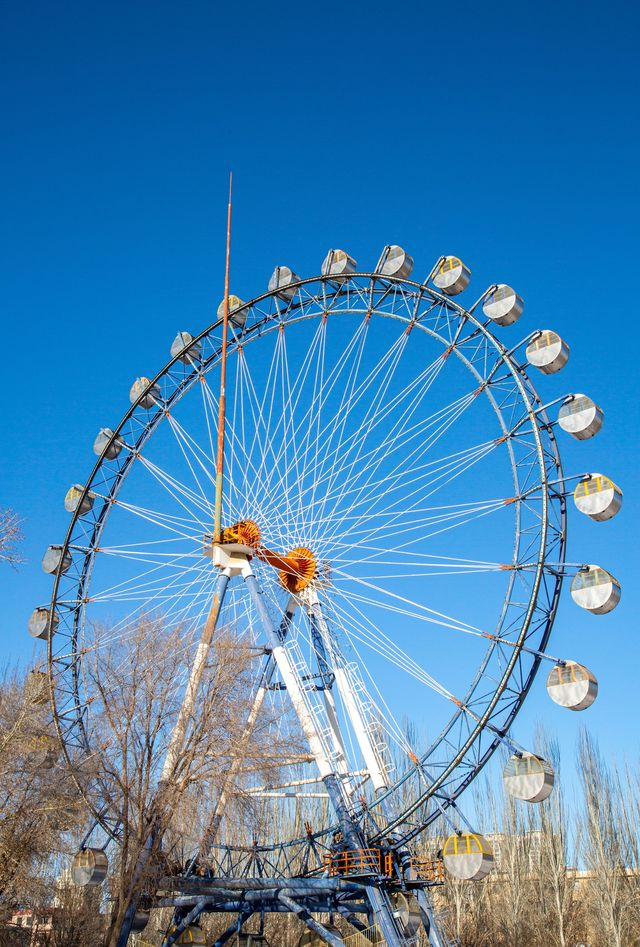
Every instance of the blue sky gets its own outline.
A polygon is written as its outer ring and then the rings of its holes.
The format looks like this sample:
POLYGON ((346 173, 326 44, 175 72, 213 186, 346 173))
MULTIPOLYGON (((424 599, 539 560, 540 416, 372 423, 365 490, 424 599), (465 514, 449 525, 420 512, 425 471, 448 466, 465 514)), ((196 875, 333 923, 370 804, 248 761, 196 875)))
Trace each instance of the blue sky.
POLYGON ((566 592, 550 650, 585 661, 601 679, 601 697, 588 716, 561 714, 548 703, 540 680, 523 714, 521 729, 526 735, 540 717, 570 745, 584 719, 612 752, 638 754, 631 695, 637 690, 638 528, 636 317, 633 300, 637 221, 637 12, 620 3, 433 4, 320 7, 144 3, 108 5, 24 3, 5 12, 0 47, 0 98, 3 117, 1 265, 5 347, 0 502, 25 516, 25 563, 17 573, 0 570, 4 606, 0 627, 2 655, 6 661, 27 661, 33 652, 25 621, 51 588, 39 564, 47 543, 61 541, 67 520, 62 501, 69 483, 83 480, 93 460, 91 446, 98 427, 115 424, 126 406, 131 381, 163 365, 177 329, 199 330, 212 321, 222 291, 227 175, 232 166, 235 177, 232 288, 246 299, 264 290, 274 264, 289 263, 303 276, 316 274, 328 247, 345 247, 367 268, 387 242, 405 245, 423 273, 441 253, 456 253, 470 265, 478 293, 493 280, 511 282, 526 299, 526 329, 554 327, 571 343, 571 362, 562 374, 539 385, 551 398, 576 389, 592 395, 606 410, 606 425, 596 441, 570 448, 567 469, 598 470, 612 477, 625 491, 625 507, 617 520, 601 526, 572 517, 568 559, 601 563, 623 582, 622 605, 602 620, 577 612, 566 592))

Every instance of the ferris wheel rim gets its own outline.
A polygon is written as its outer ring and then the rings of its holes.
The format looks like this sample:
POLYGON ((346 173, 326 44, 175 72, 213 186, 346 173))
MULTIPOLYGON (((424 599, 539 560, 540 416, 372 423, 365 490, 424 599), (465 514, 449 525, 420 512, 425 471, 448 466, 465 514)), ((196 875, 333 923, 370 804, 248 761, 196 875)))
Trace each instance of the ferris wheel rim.
MULTIPOLYGON (((541 427, 546 429, 557 463, 557 469, 561 478, 562 469, 554 435, 545 419, 544 411, 537 407, 534 412, 532 402, 541 404, 536 391, 523 367, 518 365, 504 346, 473 313, 431 287, 405 278, 381 277, 378 273, 350 273, 349 283, 359 280, 369 281, 372 294, 376 283, 387 285, 387 291, 406 288, 417 294, 414 315, 421 300, 426 296, 443 306, 448 312, 453 311, 460 319, 472 323, 494 348, 499 363, 506 366, 520 390, 520 395, 527 408, 539 441, 538 415, 542 418, 541 427)), ((302 310, 311 299, 335 299, 343 293, 343 285, 327 295, 327 287, 331 287, 331 278, 324 276, 313 276, 292 284, 298 294, 303 287, 319 283, 323 291, 303 300, 296 297, 275 314, 266 317, 240 333, 232 340, 232 346, 258 340, 265 333, 274 330, 284 314, 302 310)), ((53 649, 54 635, 50 635, 48 645, 49 674, 54 718, 67 763, 72 764, 64 736, 68 731, 62 725, 55 697, 56 692, 53 649)), ((219 353, 215 351, 200 367, 192 367, 191 373, 181 386, 177 386, 167 404, 174 404, 188 392, 201 374, 205 374, 218 363, 219 353)), ((78 585, 84 589, 90 580, 95 556, 95 549, 93 545, 86 550, 83 569, 78 585)), ((135 457, 130 453, 113 479, 114 486, 110 498, 115 497, 126 478, 135 457)), ((520 691, 515 709, 508 719, 512 721, 520 708, 535 676, 540 658, 533 662, 525 685, 520 691)), ((479 771, 492 754, 497 743, 495 739, 486 749, 483 759, 451 799, 452 803, 479 771)), ((554 604, 541 640, 543 648, 551 632, 562 576, 557 574, 554 604)), ((147 423, 144 434, 135 446, 140 449, 153 434, 163 416, 163 411, 158 411, 155 419, 147 423)), ((105 448, 84 485, 83 496, 89 491, 102 467, 107 461, 105 448)), ((63 548, 65 552, 73 547, 72 540, 75 528, 82 515, 79 507, 71 518, 63 548)), ((453 727, 464 710, 457 709, 426 752, 431 751, 453 727)), ((488 656, 497 645, 491 642, 478 670, 467 690, 466 700, 480 681, 488 656)), ((272 290, 254 298, 239 308, 248 312, 263 301, 278 298, 278 290, 272 290)), ((155 384, 170 373, 180 363, 180 355, 175 355, 150 381, 155 384)), ((105 526, 112 504, 106 502, 95 525, 94 534, 97 542, 105 526)), ((114 439, 118 437, 139 407, 139 402, 134 402, 113 431, 114 439)), ((221 324, 219 319, 192 338, 191 346, 210 337, 221 324)), ((536 598, 540 578, 545 568, 545 558, 542 554, 538 560, 536 589, 531 596, 532 601, 536 598)), ((52 610, 58 603, 58 591, 61 575, 56 573, 51 601, 52 610)), ((374 309, 373 314, 412 323, 410 318, 374 309)), ((503 676, 503 691, 520 654, 520 649, 514 649, 511 670, 503 676)), ((81 606, 75 610, 74 625, 74 649, 77 644, 77 631, 82 611, 81 606)), ((78 722, 84 745, 89 750, 90 746, 81 713, 78 722)), ((318 313, 297 315, 286 323, 318 318, 318 313)), ((546 477, 542 446, 538 442, 537 451, 540 469, 546 477)), ((404 813, 400 822, 434 793, 430 792, 419 799, 413 808, 404 813)), ((533 607, 530 606, 526 627, 523 623, 520 645, 524 642, 533 607)), ((467 746, 472 745, 478 733, 484 728, 484 721, 473 730, 474 736, 469 738, 467 746)), ((403 784, 410 774, 405 774, 388 790, 389 794, 403 784)), ((444 344, 445 340, 434 334, 428 327, 415 323, 418 327, 444 344)), ((455 354, 462 359, 468 369, 475 373, 473 368, 456 348, 455 354)), ((545 549, 547 523, 545 519, 541 548, 545 549)), ((562 538, 566 530, 564 512, 562 512, 562 538)), ((505 601, 510 594, 515 576, 512 575, 505 601)), ((499 407, 491 405, 502 423, 499 407)), ((545 497, 548 501, 546 479, 540 479, 545 488, 545 497)), ((564 538, 559 554, 562 561, 564 553, 564 538)), ((73 673, 76 689, 78 678, 76 669, 73 673)), ((453 771, 459 763, 459 758, 451 767, 453 771)), ((264 846, 268 851, 275 846, 264 846)), ((361 310, 349 309, 349 313, 361 310)), ((491 398, 488 388, 486 394, 491 398)))

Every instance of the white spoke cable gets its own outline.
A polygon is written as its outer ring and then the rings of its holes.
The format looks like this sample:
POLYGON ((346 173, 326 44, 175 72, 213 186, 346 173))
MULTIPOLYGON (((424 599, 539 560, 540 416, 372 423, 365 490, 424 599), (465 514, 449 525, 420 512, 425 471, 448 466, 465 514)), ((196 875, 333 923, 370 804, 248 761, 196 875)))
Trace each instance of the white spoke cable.
MULTIPOLYGON (((420 483, 422 475, 407 478, 406 473, 402 468, 397 468, 394 472, 374 483, 365 485, 367 492, 362 497, 362 489, 357 492, 349 507, 347 512, 351 512, 358 504, 369 502, 368 507, 363 511, 365 515, 371 512, 372 506, 379 501, 380 493, 384 487, 386 501, 390 493, 400 490, 404 490, 415 483, 420 483)), ((426 440, 424 444, 414 452, 413 459, 421 459, 450 428, 455 421, 461 416, 472 401, 467 401, 458 411, 453 414, 446 424, 442 424, 431 437, 426 440)), ((495 446, 492 440, 486 448, 491 450, 495 446)), ((413 496, 419 488, 415 488, 408 496, 413 496)), ((426 468, 423 463, 422 468, 426 468)))
MULTIPOLYGON (((406 501, 415 496, 413 503, 418 505, 459 477, 486 457, 495 449, 495 445, 489 444, 483 449, 478 449, 475 455, 449 464, 445 470, 433 477, 431 481, 414 488, 406 494, 406 501), (430 490, 424 495, 425 486, 430 490)), ((374 537, 380 537, 385 530, 389 530, 394 525, 392 519, 385 524, 370 530, 360 537, 360 542, 367 543, 374 537)), ((412 510, 411 504, 398 513, 398 517, 411 514, 412 510)), ((386 505, 392 509, 400 500, 386 505)), ((337 528, 334 528, 333 537, 337 532, 337 528)))
MULTIPOLYGON (((345 573, 339 569, 335 569, 336 573, 343 576, 349 581, 378 593, 384 598, 390 598, 395 602, 399 602, 417 611, 406 613, 413 617, 420 617, 424 620, 436 624, 442 624, 446 627, 454 628, 458 630, 471 629, 475 631, 482 632, 480 628, 465 622, 459 621, 451 616, 422 604, 370 582, 363 578, 353 576, 345 573)), ((395 607, 390 604, 363 596, 365 600, 382 608, 393 611, 395 607)), ((357 593, 349 592, 351 596, 357 597, 357 593)), ((397 610, 402 613, 401 609, 397 610)), ((338 590, 342 594, 342 590, 338 590)))
MULTIPOLYGON (((437 409, 431 414, 426 416, 410 428, 401 430, 402 437, 397 434, 392 438, 387 434, 381 444, 376 444, 360 455, 361 467, 353 477, 354 480, 363 473, 367 472, 379 460, 381 451, 385 451, 385 459, 406 446, 412 441, 423 437, 426 431, 442 423, 448 416, 458 411, 460 407, 466 405, 469 399, 474 397, 474 393, 466 393, 465 395, 456 399, 446 406, 437 409)), ((361 432, 359 428, 348 439, 351 443, 349 450, 359 447, 361 440, 361 432)), ((338 474, 342 471, 343 467, 337 470, 338 474)), ((319 483, 324 482, 324 478, 320 478, 319 483)), ((331 495, 331 491, 327 492, 331 495)))
MULTIPOLYGON (((362 496, 363 485, 348 492, 355 492, 355 497, 351 500, 350 504, 343 512, 343 516, 349 515, 359 504, 369 503, 368 507, 361 511, 363 515, 368 515, 379 498, 384 487, 385 501, 389 494, 398 490, 404 490, 406 485, 417 482, 428 473, 432 474, 432 468, 437 465, 443 466, 442 458, 438 461, 427 461, 417 468, 406 470, 406 464, 403 479, 401 470, 397 465, 394 471, 372 484, 366 484, 366 495, 362 496), (407 473, 414 473, 413 479, 407 480, 407 473), (423 471, 417 476, 418 471, 423 471)), ((441 425, 413 454, 413 458, 407 458, 406 463, 412 460, 420 459, 446 431, 462 412, 465 406, 451 417, 446 425, 441 425)))
MULTIPOLYGON (((505 509, 505 500, 494 500, 463 504, 453 507, 447 512, 430 513, 431 515, 418 515, 421 510, 430 509, 412 504, 410 509, 401 511, 393 510, 380 511, 379 516, 376 512, 368 516, 369 524, 358 524, 360 529, 350 527, 348 518, 343 525, 342 537, 349 538, 349 542, 334 540, 333 545, 337 548, 353 548, 356 544, 360 549, 367 550, 374 531, 377 541, 384 541, 385 533, 392 539, 404 535, 406 530, 415 535, 417 530, 428 527, 460 521, 462 525, 476 515, 486 512, 492 512, 505 509), (377 526, 370 526, 372 520, 377 526), (401 517, 406 517, 406 521, 402 522, 401 517), (388 522, 383 522, 386 516, 388 522)), ((421 540, 416 537, 413 541, 417 546, 421 540)), ((387 545, 385 549, 390 551, 395 547, 387 545)), ((354 513, 354 520, 360 518, 354 513)))
MULTIPOLYGON (((321 411, 339 380, 342 362, 340 362, 331 370, 325 382, 321 380, 320 388, 317 393, 315 383, 312 399, 309 407, 301 419, 299 426, 308 425, 309 431, 313 427, 315 418, 316 435, 313 441, 308 441, 305 445, 304 453, 312 458, 315 465, 322 432, 319 420, 321 411)), ((405 344, 402 336, 396 340, 380 362, 375 366, 361 385, 357 392, 356 403, 363 398, 369 385, 373 383, 384 370, 387 362, 396 356, 396 350, 405 344)), ((319 363, 318 370, 321 377, 324 371, 324 351, 323 358, 319 363)), ((352 339, 352 344, 356 340, 352 339)))
MULTIPOLYGON (((154 564, 153 568, 122 580, 112 585, 102 589, 90 596, 89 600, 94 601, 106 595, 112 594, 118 590, 132 587, 131 583, 136 583, 152 574, 157 573, 157 578, 159 582, 163 581, 163 577, 170 575, 166 570, 180 561, 181 557, 177 556, 173 561, 154 564)), ((181 575, 198 571, 198 568, 192 565, 182 565, 181 569, 177 570, 177 574, 181 575)), ((204 562, 201 568, 205 568, 204 562)))
MULTIPOLYGON (((384 551, 390 554, 394 554, 400 557, 405 554, 406 547, 410 547, 407 555, 416 555, 415 546, 426 543, 434 537, 469 524, 503 509, 503 506, 496 506, 444 525, 425 534, 413 537, 402 544, 386 547, 384 551)), ((378 558, 374 555, 357 559, 345 556, 332 556, 331 563, 341 562, 345 564, 362 564, 366 562, 376 562, 378 558)), ((510 563, 490 563, 481 568, 504 570, 510 563)), ((358 547, 366 550, 367 546, 358 547)))
MULTIPOLYGON (((174 499, 188 513, 195 516, 198 509, 209 520, 213 518, 213 509, 211 503, 202 501, 201 497, 194 493, 143 455, 139 455, 139 462, 174 499)), ((206 529, 205 522, 197 515, 197 521, 203 530, 206 529)))
POLYGON ((387 660, 441 695, 450 698, 452 694, 416 661, 405 652, 396 642, 383 632, 365 614, 356 603, 359 599, 356 595, 350 600, 350 596, 342 594, 341 598, 349 605, 349 609, 341 608, 337 601, 332 602, 333 607, 343 615, 344 620, 352 626, 352 633, 356 635, 358 639, 387 660), (360 620, 355 616, 354 611, 360 616, 360 620))
MULTIPOLYGON (((325 505, 333 500, 334 507, 338 508, 340 502, 347 497, 358 493, 362 487, 357 482, 358 478, 377 465, 379 461, 387 461, 394 452, 392 446, 387 451, 383 458, 377 449, 370 452, 372 460, 348 480, 342 482, 339 490, 335 488, 325 496, 325 505)), ((459 455, 465 452, 458 450, 452 454, 430 461, 426 461, 414 470, 429 470, 443 463, 448 459, 459 455)), ((370 485, 371 491, 380 489, 388 482, 396 478, 396 474, 387 474, 384 478, 370 485)), ((422 453, 426 453, 429 447, 429 441, 421 441, 422 453)), ((437 419, 438 424, 442 421, 442 416, 437 419)), ((472 450, 476 448, 468 448, 464 451, 472 450)), ((415 458, 410 456, 407 461, 415 458)), ((353 501, 350 508, 354 506, 353 501)), ((327 514, 323 514, 324 519, 327 514)))
MULTIPOLYGON (((346 457, 353 446, 360 447, 361 473, 365 472, 371 465, 370 457, 379 465, 382 461, 382 457, 394 452, 387 449, 393 443, 393 450, 398 450, 402 445, 401 437, 414 413, 415 413, 441 371, 443 362, 439 356, 428 368, 411 383, 407 384, 402 392, 394 397, 377 415, 365 435, 364 439, 390 415, 394 408, 406 399, 409 403, 395 423, 387 433, 380 444, 368 451, 362 452, 362 434, 360 429, 354 446, 353 434, 350 439, 351 443, 347 451, 342 450, 342 463, 338 466, 342 444, 338 444, 333 452, 334 460, 330 471, 324 499, 319 515, 321 517, 334 484, 346 466, 346 457), (417 397, 412 397, 414 390, 422 381, 424 384, 417 397)), ((427 418, 423 418, 417 426, 421 432, 427 429, 432 422, 427 418)), ((318 478, 318 485, 324 482, 323 471, 318 478)))

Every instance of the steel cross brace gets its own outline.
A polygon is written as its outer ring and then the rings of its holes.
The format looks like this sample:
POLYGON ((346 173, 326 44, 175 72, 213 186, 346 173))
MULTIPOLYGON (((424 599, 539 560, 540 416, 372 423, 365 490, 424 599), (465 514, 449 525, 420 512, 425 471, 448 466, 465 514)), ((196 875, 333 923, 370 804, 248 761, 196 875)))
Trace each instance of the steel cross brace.
POLYGON ((448 943, 445 940, 439 928, 434 907, 429 896, 423 888, 418 888, 415 892, 416 899, 422 916, 423 926, 428 936, 431 947, 448 947, 448 943))
POLYGON ((214 945, 214 947, 222 947, 234 934, 239 933, 244 923, 251 917, 254 912, 253 909, 248 909, 239 912, 237 920, 231 925, 219 936, 214 945))
POLYGON ((308 928, 316 933, 327 943, 332 947, 343 947, 344 943, 343 939, 329 930, 317 921, 307 909, 294 900, 286 890, 281 890, 278 895, 278 898, 286 907, 297 915, 306 924, 308 928))
POLYGON ((198 902, 187 915, 184 916, 181 920, 176 922, 174 928, 164 939, 162 947, 171 947, 175 943, 177 939, 192 923, 196 921, 207 905, 207 901, 203 900, 198 902))

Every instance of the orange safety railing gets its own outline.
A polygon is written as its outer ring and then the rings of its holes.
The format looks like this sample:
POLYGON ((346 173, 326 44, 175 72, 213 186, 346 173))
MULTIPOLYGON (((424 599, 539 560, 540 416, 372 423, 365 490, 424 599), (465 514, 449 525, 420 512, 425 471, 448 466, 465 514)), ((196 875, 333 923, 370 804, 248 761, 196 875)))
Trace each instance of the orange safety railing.
POLYGON ((389 877, 393 874, 393 855, 389 852, 385 852, 380 849, 359 849, 326 854, 324 858, 325 868, 330 876, 347 875, 383 875, 389 877))
POLYGON ((445 879, 444 865, 442 859, 436 857, 430 858, 424 858, 412 857, 410 864, 414 877, 416 881, 424 881, 436 884, 444 883, 445 879))

